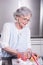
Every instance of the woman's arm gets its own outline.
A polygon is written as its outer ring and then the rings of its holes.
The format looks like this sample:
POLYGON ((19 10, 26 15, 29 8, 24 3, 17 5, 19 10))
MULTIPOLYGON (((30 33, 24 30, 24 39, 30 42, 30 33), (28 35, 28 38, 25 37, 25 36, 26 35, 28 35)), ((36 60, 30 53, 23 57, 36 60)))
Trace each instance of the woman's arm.
POLYGON ((12 55, 17 55, 18 53, 18 51, 16 50, 14 50, 9 47, 4 47, 6 48, 2 48, 3 50, 12 55))
POLYGON ((1 36, 1 42, 2 50, 6 51, 8 53, 13 55, 17 54, 17 51, 10 48, 9 43, 10 37, 11 27, 10 23, 5 23, 3 27, 3 28, 1 36))

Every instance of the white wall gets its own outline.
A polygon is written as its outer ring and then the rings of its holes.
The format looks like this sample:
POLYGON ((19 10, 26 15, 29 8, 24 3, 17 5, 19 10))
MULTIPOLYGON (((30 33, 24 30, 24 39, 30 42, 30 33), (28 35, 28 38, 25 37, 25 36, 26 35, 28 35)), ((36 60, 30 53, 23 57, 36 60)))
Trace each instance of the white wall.
POLYGON ((18 0, 0 0, 0 32, 1 32, 3 25, 5 22, 9 22, 14 21, 13 14, 13 13, 18 7, 18 0))

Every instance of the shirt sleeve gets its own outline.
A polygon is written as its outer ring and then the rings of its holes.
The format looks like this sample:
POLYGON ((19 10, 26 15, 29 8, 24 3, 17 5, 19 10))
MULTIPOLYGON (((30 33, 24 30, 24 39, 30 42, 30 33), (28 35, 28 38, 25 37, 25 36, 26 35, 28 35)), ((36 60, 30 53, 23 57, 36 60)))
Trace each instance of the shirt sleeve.
POLYGON ((31 35, 30 30, 29 28, 27 35, 27 47, 31 49, 31 35))
POLYGON ((4 24, 1 36, 1 44, 2 48, 8 47, 9 45, 10 33, 10 26, 7 22, 6 24, 4 24))

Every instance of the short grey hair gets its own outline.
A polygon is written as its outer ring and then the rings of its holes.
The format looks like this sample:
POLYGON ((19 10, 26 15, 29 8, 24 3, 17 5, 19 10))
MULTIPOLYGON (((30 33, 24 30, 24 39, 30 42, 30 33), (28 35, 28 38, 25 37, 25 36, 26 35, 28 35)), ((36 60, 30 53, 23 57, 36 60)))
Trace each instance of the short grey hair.
POLYGON ((14 18, 16 18, 18 16, 23 16, 32 15, 32 13, 30 9, 26 7, 20 7, 20 8, 15 11, 17 12, 14 12, 13 16, 14 14, 14 18))

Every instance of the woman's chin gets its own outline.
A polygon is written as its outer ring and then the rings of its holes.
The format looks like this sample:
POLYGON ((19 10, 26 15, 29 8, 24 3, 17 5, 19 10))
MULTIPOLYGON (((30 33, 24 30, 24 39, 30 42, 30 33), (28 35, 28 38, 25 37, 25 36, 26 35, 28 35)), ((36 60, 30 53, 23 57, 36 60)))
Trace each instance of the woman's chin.
POLYGON ((22 25, 22 28, 26 26, 27 25, 22 25))

